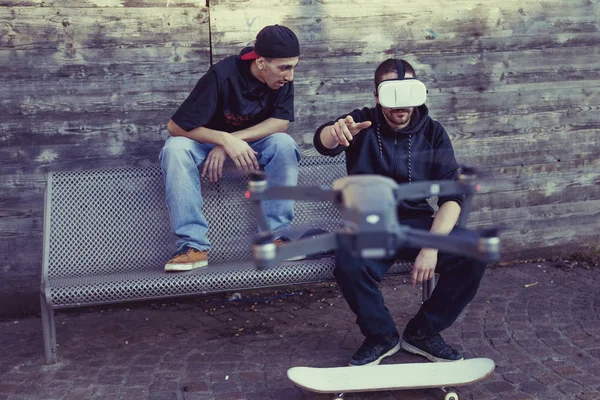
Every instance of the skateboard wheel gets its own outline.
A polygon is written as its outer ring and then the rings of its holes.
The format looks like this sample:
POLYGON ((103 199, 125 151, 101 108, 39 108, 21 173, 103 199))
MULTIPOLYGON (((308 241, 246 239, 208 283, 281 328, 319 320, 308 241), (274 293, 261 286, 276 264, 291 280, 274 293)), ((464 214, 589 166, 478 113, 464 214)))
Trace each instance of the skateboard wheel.
POLYGON ((446 394, 445 399, 446 400, 459 400, 458 396, 456 392, 450 392, 446 394))

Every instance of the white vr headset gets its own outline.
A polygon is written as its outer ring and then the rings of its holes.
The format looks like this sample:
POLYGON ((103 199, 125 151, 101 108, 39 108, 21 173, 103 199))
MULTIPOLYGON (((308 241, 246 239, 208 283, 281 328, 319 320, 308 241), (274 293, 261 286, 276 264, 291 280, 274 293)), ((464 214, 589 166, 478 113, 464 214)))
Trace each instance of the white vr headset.
POLYGON ((384 81, 380 83, 377 90, 380 104, 384 107, 389 108, 400 108, 417 107, 422 105, 425 103, 427 95, 427 90, 425 84, 416 79, 407 79, 405 80, 392 80, 384 81))
POLYGON ((425 84, 415 78, 409 78, 405 79, 405 73, 402 60, 396 60, 398 75, 398 79, 388 80, 382 82, 376 87, 380 105, 387 108, 405 108, 422 106, 425 103, 427 95, 427 90, 425 84))

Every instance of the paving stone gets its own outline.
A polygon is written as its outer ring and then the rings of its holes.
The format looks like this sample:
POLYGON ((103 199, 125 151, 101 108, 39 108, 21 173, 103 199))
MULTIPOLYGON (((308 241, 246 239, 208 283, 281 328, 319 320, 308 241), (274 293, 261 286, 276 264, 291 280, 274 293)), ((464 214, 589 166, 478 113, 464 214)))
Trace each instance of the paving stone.
POLYGON ((505 392, 511 392, 514 390, 514 386, 510 383, 505 381, 496 381, 498 382, 494 382, 486 383, 485 386, 489 391, 495 394, 497 394, 505 392))
POLYGON ((508 382, 514 384, 518 384, 527 382, 530 378, 530 376, 526 374, 519 372, 515 373, 506 373, 501 376, 508 382))
POLYGON ((545 394, 548 390, 547 386, 537 381, 532 380, 519 385, 519 388, 523 391, 529 394, 536 395, 540 395, 545 394))
POLYGON ((534 378, 538 381, 545 385, 549 385, 561 381, 561 377, 555 373, 553 372, 548 371, 548 372, 539 373, 535 373, 531 375, 534 378))
MULTIPOLYGON (((148 388, 144 387, 125 387, 120 391, 119 397, 124 400, 145 400, 149 398, 150 392, 148 388)), ((80 397, 80 399, 84 399, 86 397, 80 397)))
POLYGON ((180 386, 179 382, 170 380, 164 381, 166 380, 160 380, 154 379, 153 383, 151 384, 150 384, 149 388, 150 392, 162 392, 175 391, 179 390, 180 386))
POLYGON ((576 383, 571 381, 567 381, 562 383, 561 383, 557 386, 560 391, 564 393, 568 396, 572 398, 575 395, 581 392, 583 388, 582 385, 576 383))
POLYGON ((556 368, 555 367, 555 371, 564 378, 569 378, 575 375, 579 375, 582 371, 578 368, 574 366, 570 365, 566 365, 556 368))
POLYGON ((588 391, 586 390, 576 395, 576 399, 581 400, 596 400, 600 399, 600 391, 588 391))
POLYGON ((88 388, 75 388, 71 390, 70 390, 65 394, 63 399, 66 400, 77 400, 88 399, 94 396, 94 389, 90 387, 88 388))
POLYGON ((155 392, 151 391, 148 396, 148 400, 179 400, 179 393, 175 392, 155 392))
POLYGON ((588 373, 584 373, 584 374, 576 376, 571 376, 570 379, 572 381, 578 383, 583 386, 586 387, 592 388, 596 387, 600 388, 600 379, 597 379, 599 378, 588 373))
MULTIPOLYGON (((505 393, 501 394, 499 398, 507 400, 533 400, 534 398, 530 395, 520 392, 513 392, 511 393, 505 393)), ((476 400, 476 398, 473 398, 473 400, 476 400)))

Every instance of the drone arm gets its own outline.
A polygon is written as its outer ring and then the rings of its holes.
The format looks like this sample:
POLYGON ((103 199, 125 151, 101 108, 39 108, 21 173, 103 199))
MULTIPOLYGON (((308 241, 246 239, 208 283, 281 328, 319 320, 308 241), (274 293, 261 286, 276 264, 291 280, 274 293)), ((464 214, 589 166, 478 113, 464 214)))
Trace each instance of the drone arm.
POLYGON ((261 203, 266 200, 288 200, 331 201, 337 198, 337 192, 319 187, 299 187, 295 186, 273 187, 267 187, 267 181, 263 173, 253 173, 250 177, 246 194, 246 198, 250 198, 256 217, 260 231, 269 231, 268 223, 261 203))
POLYGON ((395 190, 396 198, 398 202, 408 199, 421 199, 433 196, 459 195, 466 194, 468 195, 476 193, 476 187, 470 183, 450 180, 443 180, 441 181, 432 181, 414 182, 410 184, 403 184, 398 186, 395 190))
POLYGON ((295 257, 328 252, 337 249, 338 241, 336 233, 329 233, 282 244, 277 245, 272 242, 272 233, 256 237, 253 243, 253 258, 258 269, 264 269, 272 267, 287 259, 295 257))
POLYGON ((259 192, 254 192, 250 191, 250 198, 253 200, 287 200, 310 201, 332 201, 336 198, 337 192, 330 189, 326 189, 316 186, 284 186, 282 187, 271 187, 259 192))
POLYGON ((469 256, 487 262, 498 261, 500 254, 500 241, 496 230, 491 230, 471 238, 464 238, 432 233, 428 231, 420 229, 402 228, 400 232, 400 237, 403 247, 407 246, 415 248, 435 248, 447 252, 469 256))
POLYGON ((432 196, 459 195, 465 195, 457 225, 461 227, 465 227, 470 213, 473 197, 479 189, 479 185, 473 183, 476 176, 473 169, 466 166, 459 176, 458 180, 452 180, 432 181, 411 183, 410 186, 404 185, 400 185, 396 190, 396 197, 398 202, 407 199, 420 199, 432 196))

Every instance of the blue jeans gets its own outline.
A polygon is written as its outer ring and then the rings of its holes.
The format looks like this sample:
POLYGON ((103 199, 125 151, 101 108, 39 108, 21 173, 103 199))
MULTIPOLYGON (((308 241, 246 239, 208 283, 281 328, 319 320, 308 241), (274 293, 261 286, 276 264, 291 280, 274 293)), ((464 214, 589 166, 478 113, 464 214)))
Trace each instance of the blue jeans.
MULTIPOLYGON (((178 251, 185 245, 200 250, 209 250, 210 243, 207 237, 208 223, 201 209, 203 203, 199 171, 208 154, 215 145, 200 143, 184 137, 169 137, 162 149, 159 157, 165 180, 166 200, 170 216, 171 226, 178 239, 176 245, 178 251)), ((250 147, 258 153, 257 159, 261 168, 267 173, 269 186, 296 186, 298 177, 298 163, 300 159, 300 151, 295 141, 286 133, 274 133, 260 140, 249 143, 250 147)), ((293 217, 293 200, 264 201, 264 211, 271 231, 280 231, 288 229, 293 217)))

